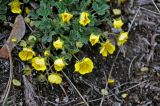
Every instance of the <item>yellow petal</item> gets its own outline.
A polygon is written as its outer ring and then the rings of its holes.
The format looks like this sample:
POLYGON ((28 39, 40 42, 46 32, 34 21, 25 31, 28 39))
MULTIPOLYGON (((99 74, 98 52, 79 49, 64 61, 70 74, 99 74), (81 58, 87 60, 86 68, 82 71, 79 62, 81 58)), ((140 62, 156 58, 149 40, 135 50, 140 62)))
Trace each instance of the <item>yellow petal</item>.
POLYGON ((113 54, 115 50, 115 45, 113 45, 109 42, 106 48, 109 53, 109 54, 113 54))
POLYGON ((79 23, 83 26, 85 26, 91 22, 89 18, 89 13, 85 12, 82 12, 80 16, 80 18, 79 23))
POLYGON ((46 57, 50 56, 50 51, 49 50, 45 50, 44 53, 45 58, 46 57))
POLYGON ((27 7, 25 7, 25 11, 28 15, 30 13, 30 9, 27 7))
POLYGON ((121 29, 124 23, 123 22, 121 18, 117 18, 119 19, 114 19, 113 23, 113 27, 119 29, 121 29))
POLYGON ((111 43, 110 42, 108 39, 106 42, 101 44, 101 48, 100 53, 105 57, 107 57, 108 54, 113 54, 115 50, 115 45, 114 45, 111 43))
POLYGON ((21 60, 26 61, 32 59, 35 54, 33 50, 32 52, 32 50, 27 48, 23 48, 23 49, 20 53, 19 51, 19 56, 21 60))
POLYGON ((59 37, 58 40, 57 39, 54 43, 53 41, 53 46, 54 46, 56 50, 64 48, 63 47, 63 41, 59 40, 61 39, 59 37))
POLYGON ((127 43, 128 37, 128 32, 121 32, 119 36, 118 37, 117 42, 118 46, 120 46, 124 44, 126 41, 127 43))
POLYGON ((16 8, 11 8, 12 13, 18 13, 18 14, 22 12, 23 11, 19 8, 21 7, 14 7, 16 8))
POLYGON ((93 64, 92 60, 89 58, 84 58, 83 60, 79 61, 75 64, 75 71, 78 72, 83 75, 89 73, 91 73, 94 67, 93 64))
POLYGON ((35 70, 40 71, 45 71, 47 67, 46 66, 45 59, 40 57, 34 57, 32 60, 32 66, 33 66, 35 70))
POLYGON ((100 54, 102 54, 102 56, 107 57, 108 53, 107 54, 107 50, 104 43, 101 44, 100 54))
POLYGON ((60 77, 58 74, 52 74, 48 76, 48 81, 53 84, 60 84, 62 81, 61 75, 60 77))
POLYGON ((73 16, 72 14, 66 12, 59 15, 61 16, 63 22, 67 22, 68 23, 71 19, 73 16))
POLYGON ((66 64, 65 63, 63 60, 64 59, 58 58, 60 59, 56 59, 54 62, 54 67, 56 71, 62 71, 66 64))
POLYGON ((114 84, 116 81, 113 79, 108 79, 107 83, 108 81, 108 84, 114 84))
POLYGON ((19 0, 14 0, 7 5, 11 6, 11 9, 12 13, 18 13, 18 14, 22 12, 21 8, 20 10, 20 5, 24 3, 19 2, 19 0))
POLYGON ((94 35, 93 32, 90 36, 89 40, 91 43, 93 47, 96 43, 100 42, 99 41, 99 35, 94 35))
POLYGON ((80 63, 82 62, 77 62, 75 65, 75 71, 78 71, 80 68, 80 63))

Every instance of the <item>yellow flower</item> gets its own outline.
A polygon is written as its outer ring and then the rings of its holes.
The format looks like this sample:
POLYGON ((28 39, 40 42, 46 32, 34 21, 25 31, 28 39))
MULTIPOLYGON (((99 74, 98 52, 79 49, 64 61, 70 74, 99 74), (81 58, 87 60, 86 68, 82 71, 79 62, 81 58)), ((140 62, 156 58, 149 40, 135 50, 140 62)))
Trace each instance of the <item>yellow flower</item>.
POLYGON ((118 46, 123 45, 126 41, 127 43, 128 37, 128 32, 121 32, 119 36, 118 37, 117 42, 118 46))
POLYGON ((108 54, 113 54, 115 50, 115 45, 114 45, 111 43, 110 42, 108 39, 106 42, 101 44, 100 54, 101 54, 105 57, 107 57, 108 54))
POLYGON ((87 17, 89 17, 89 13, 85 12, 82 12, 80 16, 80 18, 79 23, 84 26, 85 26, 90 23, 90 19, 87 17))
POLYGON ((25 7, 25 11, 28 15, 30 13, 30 9, 27 7, 25 7))
POLYGON ((118 0, 118 3, 119 5, 124 3, 126 0, 118 0))
POLYGON ((46 57, 50 56, 50 51, 49 50, 45 50, 44 53, 45 58, 46 57))
POLYGON ((62 79, 60 75, 56 74, 52 73, 54 74, 50 74, 48 77, 48 81, 53 84, 60 84, 62 81, 62 79))
POLYGON ((93 32, 90 36, 89 42, 90 41, 92 45, 93 47, 98 41, 99 43, 99 35, 94 35, 93 32))
POLYGON ((47 67, 46 66, 45 59, 40 57, 34 57, 32 60, 32 66, 33 66, 35 70, 40 71, 45 71, 47 67))
POLYGON ((91 73, 94 67, 93 64, 92 60, 89 58, 83 58, 83 60, 79 61, 75 64, 75 72, 78 72, 83 75, 89 73, 91 73))
POLYGON ((59 15, 61 16, 63 22, 65 22, 69 23, 70 19, 74 16, 72 14, 65 12, 59 15))
POLYGON ((35 53, 32 49, 28 48, 23 48, 23 50, 19 52, 19 56, 21 60, 25 61, 29 60, 33 58, 34 55, 35 57, 35 53))
POLYGON ((117 81, 113 79, 108 79, 107 83, 108 81, 108 84, 113 84, 117 81))
POLYGON ((123 22, 121 18, 117 18, 119 19, 114 19, 113 23, 113 27, 117 29, 121 29, 124 23, 123 22))
POLYGON ((59 37, 58 40, 57 39, 54 43, 53 41, 53 46, 54 46, 56 50, 64 48, 63 47, 63 41, 59 40, 61 39, 59 37))
POLYGON ((62 58, 58 58, 60 59, 56 59, 54 62, 54 67, 56 71, 62 71, 66 64, 63 60, 62 58))
POLYGON ((19 0, 14 0, 7 5, 11 6, 11 9, 12 13, 18 13, 18 14, 22 12, 21 8, 20 10, 20 5, 24 3, 19 2, 19 0))

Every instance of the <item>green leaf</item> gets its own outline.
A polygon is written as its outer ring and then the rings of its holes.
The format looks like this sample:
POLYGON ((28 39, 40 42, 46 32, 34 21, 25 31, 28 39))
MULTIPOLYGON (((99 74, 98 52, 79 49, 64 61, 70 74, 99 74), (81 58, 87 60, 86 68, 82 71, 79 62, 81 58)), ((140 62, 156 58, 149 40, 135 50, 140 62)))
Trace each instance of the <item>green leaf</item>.
POLYGON ((20 42, 20 46, 25 47, 27 46, 27 44, 25 40, 21 40, 20 42))
POLYGON ((57 35, 56 34, 56 32, 55 31, 51 31, 49 34, 49 36, 57 35))
POLYGON ((37 76, 37 80, 40 82, 44 82, 45 80, 45 76, 42 74, 41 74, 37 76))
POLYGON ((12 82, 14 86, 21 86, 21 82, 19 80, 15 79, 13 79, 12 82))
POLYGON ((1 0, 0 3, 0 21, 2 21, 6 20, 7 6, 6 6, 8 3, 9 2, 5 0, 1 0))
POLYGON ((70 4, 75 2, 77 0, 62 0, 62 2, 64 2, 66 4, 70 4))
POLYGON ((43 2, 40 3, 40 8, 36 10, 36 13, 40 16, 46 17, 52 13, 50 6, 46 6, 48 5, 43 2))
POLYGON ((29 66, 25 66, 25 68, 23 70, 23 74, 27 76, 31 75, 32 70, 31 69, 29 66))
POLYGON ((39 16, 34 12, 36 11, 31 10, 29 14, 29 17, 30 15, 32 19, 38 19, 39 16))
POLYGON ((0 20, 4 21, 5 19, 6 21, 6 16, 4 15, 0 15, 0 20))
POLYGON ((96 12, 98 15, 104 15, 107 10, 108 8, 109 10, 109 6, 106 4, 99 4, 95 2, 92 4, 92 7, 96 12))
POLYGON ((55 5, 58 10, 59 13, 62 13, 66 10, 68 9, 66 8, 64 3, 62 2, 57 2, 55 5))
POLYGON ((23 0, 23 3, 29 3, 30 0, 23 0))

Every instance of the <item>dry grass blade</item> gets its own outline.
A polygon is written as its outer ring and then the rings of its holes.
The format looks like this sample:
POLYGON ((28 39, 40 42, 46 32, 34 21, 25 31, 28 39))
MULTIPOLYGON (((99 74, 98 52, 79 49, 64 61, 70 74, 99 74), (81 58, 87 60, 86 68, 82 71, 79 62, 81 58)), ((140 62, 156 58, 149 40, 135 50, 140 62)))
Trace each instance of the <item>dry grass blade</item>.
POLYGON ((18 43, 23 37, 25 33, 25 29, 26 29, 23 17, 20 15, 18 15, 15 20, 12 30, 8 39, 6 42, 0 50, 0 57, 7 59, 9 58, 9 52, 7 48, 8 45, 9 50, 12 51, 12 50, 16 45, 17 42, 18 43), (16 42, 16 43, 14 41, 13 43, 12 39, 16 39, 16 42))
POLYGON ((1 98, 0 103, 2 102, 2 106, 4 106, 7 100, 10 90, 12 82, 13 75, 12 77, 13 73, 13 65, 11 53, 8 46, 6 44, 6 48, 9 54, 10 64, 10 74, 8 82, 5 90, 1 98))

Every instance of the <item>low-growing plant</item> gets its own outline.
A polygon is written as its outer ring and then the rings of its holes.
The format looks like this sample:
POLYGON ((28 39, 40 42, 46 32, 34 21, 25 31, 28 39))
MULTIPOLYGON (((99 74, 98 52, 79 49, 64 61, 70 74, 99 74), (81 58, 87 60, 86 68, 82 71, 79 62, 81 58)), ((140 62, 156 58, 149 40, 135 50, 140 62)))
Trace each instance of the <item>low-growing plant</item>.
MULTIPOLYGON (((35 3, 39 3, 38 9, 32 9, 27 7, 25 10, 28 15, 24 18, 26 23, 29 27, 31 29, 31 33, 27 40, 22 40, 20 44, 23 48, 23 50, 19 52, 19 56, 21 60, 26 61, 32 65, 33 69, 43 73, 47 70, 48 80, 51 83, 60 84, 62 81, 61 75, 58 74, 58 72, 64 70, 74 56, 78 61, 75 64, 75 71, 83 75, 92 72, 94 68, 94 63, 90 58, 86 57, 80 59, 76 58, 75 54, 79 52, 84 45, 88 45, 93 46, 97 45, 97 48, 99 45, 99 52, 102 56, 106 57, 114 53, 116 49, 116 43, 118 47, 122 45, 128 40, 128 32, 124 32, 122 29, 124 22, 120 16, 121 12, 118 13, 118 18, 112 19, 111 14, 110 2, 105 0, 40 0, 35 3), (106 28, 102 28, 107 24, 116 29, 119 33, 113 34, 113 39, 109 39, 106 33, 106 28), (55 70, 49 69, 53 67, 49 64, 53 64, 55 70), (111 23, 113 19, 113 24, 111 23)), ((13 0, 10 4, 12 13, 18 14, 22 12, 20 6, 20 5, 24 5, 18 1, 20 0, 13 0)), ((26 67, 25 73, 30 73, 31 68, 26 67)), ((29 3, 30 1, 26 1, 23 3, 29 3)), ((121 4, 122 3, 118 0, 117 3, 121 4)))
POLYGON ((7 7, 6 5, 8 4, 8 1, 4 0, 0 0, 0 8, 1 6, 0 11, 0 22, 3 21, 7 20, 6 19, 7 7))

